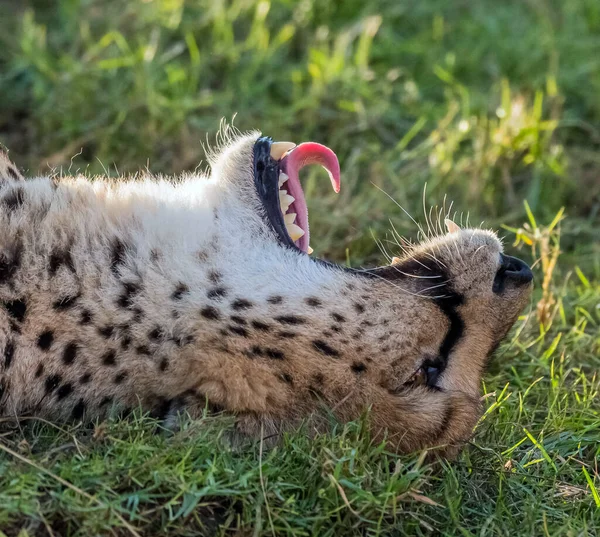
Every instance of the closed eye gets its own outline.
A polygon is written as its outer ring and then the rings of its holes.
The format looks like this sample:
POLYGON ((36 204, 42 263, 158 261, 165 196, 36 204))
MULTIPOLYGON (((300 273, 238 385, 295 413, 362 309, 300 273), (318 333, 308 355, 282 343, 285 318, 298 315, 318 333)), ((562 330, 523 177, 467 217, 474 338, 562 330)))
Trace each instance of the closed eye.
POLYGON ((420 386, 424 386, 430 388, 439 390, 440 389, 437 385, 440 375, 443 369, 441 361, 437 360, 434 361, 426 360, 419 368, 404 384, 405 387, 410 388, 414 388, 420 386))

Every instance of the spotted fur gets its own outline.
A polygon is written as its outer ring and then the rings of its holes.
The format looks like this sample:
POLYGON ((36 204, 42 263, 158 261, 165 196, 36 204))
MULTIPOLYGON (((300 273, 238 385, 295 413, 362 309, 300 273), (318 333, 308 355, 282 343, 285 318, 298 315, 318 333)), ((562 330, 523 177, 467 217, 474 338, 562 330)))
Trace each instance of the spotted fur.
POLYGON ((192 413, 209 405, 237 415, 239 430, 250 434, 279 432, 312 415, 316 425, 324 411, 343 421, 358 418, 369 407, 373 437, 386 437, 393 448, 404 451, 443 444, 451 449, 467 440, 480 413, 479 386, 488 356, 509 329, 527 300, 530 287, 509 289, 502 296, 491 291, 502 248, 494 233, 478 230, 466 230, 433 239, 388 268, 351 272, 282 246, 266 223, 252 180, 252 151, 257 133, 230 140, 211 160, 211 175, 188 174, 175 181, 147 176, 135 181, 66 177, 56 182, 44 176, 25 181, 3 153, 0 160, 0 416, 36 415, 55 420, 88 420, 138 407, 164 417, 185 405, 192 413), (409 379, 429 356, 444 360, 445 368, 436 388, 410 385, 409 379))

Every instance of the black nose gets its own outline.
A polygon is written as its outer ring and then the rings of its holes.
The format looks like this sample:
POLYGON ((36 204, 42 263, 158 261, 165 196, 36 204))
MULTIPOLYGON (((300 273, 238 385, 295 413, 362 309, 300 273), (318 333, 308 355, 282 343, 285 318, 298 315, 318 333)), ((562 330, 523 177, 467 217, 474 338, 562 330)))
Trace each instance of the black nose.
POLYGON ((533 279, 533 273, 527 264, 521 260, 517 258, 501 254, 501 264, 494 280, 493 289, 494 293, 501 293, 508 283, 519 286, 531 283, 533 279))

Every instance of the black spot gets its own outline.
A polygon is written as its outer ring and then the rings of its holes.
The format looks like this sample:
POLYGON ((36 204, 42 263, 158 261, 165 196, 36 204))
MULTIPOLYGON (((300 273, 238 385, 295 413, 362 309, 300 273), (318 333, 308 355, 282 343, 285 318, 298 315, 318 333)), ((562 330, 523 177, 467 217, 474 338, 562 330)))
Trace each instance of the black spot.
POLYGON ((115 239, 112 246, 111 251, 111 257, 110 266, 113 273, 118 274, 119 270, 119 265, 123 265, 126 251, 126 245, 119 239, 115 239))
POLYGON ((314 348, 326 356, 337 357, 339 356, 339 352, 331 347, 325 342, 321 340, 316 340, 312 342, 314 348))
POLYGON ((127 378, 128 374, 127 372, 120 372, 115 376, 114 381, 115 384, 120 384, 127 378))
POLYGON ((277 360, 281 360, 285 359, 285 356, 283 352, 279 350, 275 349, 268 348, 264 350, 266 355, 269 358, 277 360))
POLYGON ((333 334, 332 332, 328 330, 325 330, 322 332, 323 336, 328 338, 333 336, 333 334))
POLYGON ((47 394, 52 392, 59 386, 62 379, 60 375, 56 374, 55 374, 46 378, 45 383, 45 390, 47 394))
POLYGON ((182 347, 189 344, 193 343, 195 339, 194 336, 190 335, 181 335, 171 338, 171 339, 178 347, 182 347))
POLYGON ((51 276, 55 275, 61 266, 66 266, 74 273, 76 272, 73 259, 70 251, 66 250, 66 251, 53 252, 50 256, 49 261, 49 265, 48 269, 51 276))
POLYGON ((130 345, 132 340, 130 336, 126 335, 121 340, 121 348, 125 350, 129 348, 130 345))
POLYGON ((211 320, 219 320, 220 318, 220 314, 218 310, 214 307, 210 306, 205 306, 200 312, 201 315, 205 318, 211 320))
POLYGON ((216 271, 213 270, 208 273, 208 278, 213 284, 217 284, 221 282, 222 280, 222 274, 216 271))
POLYGON ((90 373, 89 372, 84 374, 80 377, 79 383, 80 382, 82 384, 86 384, 90 382, 92 377, 90 373))
POLYGON ((245 325, 247 324, 246 320, 242 317, 234 315, 230 316, 230 318, 233 322, 241 325, 245 325))
POLYGON ((144 316, 144 312, 138 307, 136 307, 131 310, 133 314, 132 322, 136 323, 140 323, 144 316))
POLYGON ((266 332, 270 330, 272 328, 268 324, 261 321, 255 320, 254 319, 251 323, 253 328, 260 331, 266 332))
POLYGON ((165 372, 169 365, 169 362, 167 358, 164 358, 160 361, 159 366, 159 370, 165 372))
POLYGON ((4 368, 7 369, 9 368, 12 362, 14 356, 14 352, 15 350, 13 342, 9 341, 6 344, 4 351, 4 368))
POLYGON ((324 375, 321 373, 315 373, 312 378, 314 383, 315 383, 318 385, 323 385, 324 381, 324 375))
POLYGON ((0 253, 0 284, 10 281, 14 276, 21 265, 22 245, 18 244, 12 244, 9 251, 4 251, 0 253))
POLYGON ((188 293, 189 291, 189 287, 185 284, 180 282, 175 289, 171 296, 171 299, 176 300, 181 300, 184 294, 188 293))
POLYGON ((359 303, 354 303, 354 305, 353 305, 356 312, 360 314, 364 313, 365 309, 364 305, 363 305, 359 303))
POLYGON ((367 368, 366 365, 360 362, 354 362, 351 366, 351 370, 356 374, 360 374, 366 371, 367 368))
POLYGON ((27 309, 27 305, 24 299, 18 299, 13 301, 7 302, 3 304, 9 315, 19 322, 23 322, 26 315, 27 309))
POLYGON ((74 343, 69 343, 66 347, 63 353, 63 362, 67 365, 72 364, 75 360, 77 355, 78 349, 78 345, 74 343))
POLYGON ((281 296, 275 295, 277 296, 272 296, 267 299, 267 302, 271 304, 281 304, 283 301, 283 297, 281 296))
POLYGON ((254 344, 246 354, 250 357, 261 356, 263 355, 263 349, 259 346, 254 344))
POLYGON ((42 350, 47 351, 51 347, 54 340, 54 333, 49 330, 42 333, 38 338, 37 344, 42 350))
POLYGON ((230 325, 228 327, 229 331, 237 335, 244 337, 248 337, 249 335, 248 331, 244 328, 240 326, 236 326, 230 325))
POLYGON ((285 316, 281 316, 275 317, 275 320, 282 324, 292 325, 296 325, 303 324, 306 322, 303 318, 292 315, 283 315, 285 316))
POLYGON ((367 320, 363 320, 362 322, 361 320, 361 325, 367 327, 372 327, 373 325, 373 323, 371 321, 367 320))
POLYGON ((14 188, 5 195, 2 200, 3 205, 7 208, 8 211, 13 211, 21 207, 24 203, 24 190, 20 187, 14 188))
POLYGON ((252 308, 253 304, 249 301, 245 299, 235 299, 237 300, 233 301, 231 305, 234 310, 238 311, 242 310, 246 310, 252 308))
POLYGON ((6 383, 4 379, 0 379, 0 404, 1 402, 3 397, 6 392, 7 388, 6 387, 6 383))
POLYGON ((342 327, 338 325, 333 325, 329 328, 334 332, 339 333, 342 331, 342 327))
POLYGON ((155 327, 148 335, 149 339, 154 341, 158 341, 164 338, 164 331, 159 327, 155 327))
POLYGON ((150 350, 147 346, 143 345, 141 345, 136 347, 136 352, 141 355, 147 355, 147 356, 151 355, 151 351, 150 350))
POLYGON ((83 310, 81 313, 80 321, 79 322, 81 325, 85 325, 90 324, 93 318, 91 312, 87 310, 83 310))
POLYGON ((116 352, 113 350, 109 350, 108 352, 103 355, 102 360, 103 365, 108 366, 115 366, 116 364, 116 352))
POLYGON ((111 404, 113 400, 113 397, 111 396, 106 396, 100 401, 99 405, 99 409, 100 408, 107 406, 111 404))
POLYGON ((207 292, 207 297, 210 299, 218 299, 226 296, 227 292, 225 288, 223 287, 217 287, 212 289, 207 292))
POLYGON ((78 402, 73 409, 72 414, 72 418, 76 420, 79 420, 83 418, 85 412, 86 406, 82 397, 78 402))
POLYGON ((115 330, 114 326, 108 325, 104 327, 99 327, 98 330, 99 334, 103 336, 104 338, 108 339, 113 335, 115 330))
POLYGON ((346 322, 346 318, 342 315, 338 313, 332 311, 331 316, 335 321, 339 323, 346 322))
POLYGON ((290 374, 286 373, 282 373, 280 376, 280 379, 287 383, 291 385, 294 383, 293 378, 290 374))
POLYGON ((279 332, 278 332, 277 336, 281 338, 290 339, 295 338, 297 334, 293 332, 289 331, 281 331, 279 332))
POLYGON ((82 295, 78 294, 76 295, 67 296, 57 299, 53 304, 53 308, 60 311, 68 309, 74 306, 76 302, 80 297, 82 295))
POLYGON ((139 284, 131 282, 124 282, 123 284, 124 290, 123 294, 118 298, 117 303, 118 306, 124 308, 131 308, 133 304, 133 299, 140 290, 139 284))
POLYGON ((36 369, 35 374, 35 378, 40 378, 42 375, 44 371, 44 366, 41 362, 36 369))
POLYGON ((322 304, 321 300, 315 297, 309 297, 305 299, 306 304, 313 307, 320 307, 323 305, 322 304))

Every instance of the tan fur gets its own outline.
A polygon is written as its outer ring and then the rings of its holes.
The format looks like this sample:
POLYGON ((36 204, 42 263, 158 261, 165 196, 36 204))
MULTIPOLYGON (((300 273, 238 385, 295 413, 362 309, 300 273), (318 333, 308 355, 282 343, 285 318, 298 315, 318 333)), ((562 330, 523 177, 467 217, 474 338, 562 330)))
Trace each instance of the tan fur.
POLYGON ((360 274, 323 264, 281 246, 261 215, 261 203, 252 186, 252 154, 256 133, 230 141, 213 159, 211 176, 190 175, 171 182, 150 177, 113 183, 103 179, 64 178, 57 183, 46 177, 21 182, 4 156, 0 161, 0 415, 20 417, 29 413, 55 420, 98 418, 113 410, 140 407, 162 415, 184 405, 193 411, 209 404, 237 414, 240 430, 251 434, 288 429, 308 417, 330 412, 343 421, 357 419, 368 407, 374 438, 388 438, 391 446, 402 451, 444 445, 450 454, 468 438, 480 414, 479 395, 481 379, 489 353, 505 335, 528 300, 530 286, 510 289, 500 296, 491 291, 502 247, 494 233, 478 230, 457 230, 421 245, 392 266, 360 274), (450 288, 465 299, 455 308, 464 324, 464 334, 450 353, 438 390, 405 384, 428 356, 436 356, 450 331, 450 319, 438 305, 450 288), (430 260, 446 271, 448 281, 402 271, 417 259, 430 260))

